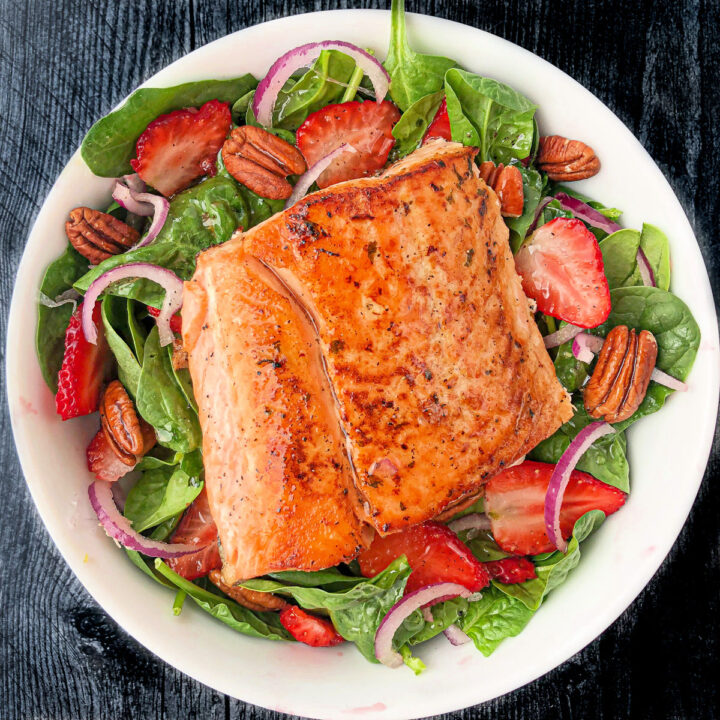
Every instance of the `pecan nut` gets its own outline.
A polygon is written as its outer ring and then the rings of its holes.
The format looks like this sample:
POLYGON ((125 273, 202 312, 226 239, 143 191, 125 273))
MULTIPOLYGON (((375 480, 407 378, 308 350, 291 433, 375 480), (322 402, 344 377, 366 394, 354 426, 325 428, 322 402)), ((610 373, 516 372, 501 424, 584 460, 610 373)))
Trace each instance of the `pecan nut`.
POLYGON ((280 597, 271 593, 260 592, 247 589, 236 586, 227 585, 222 579, 220 570, 212 570, 209 574, 209 580, 227 595, 240 604, 251 610, 262 612, 281 610, 289 604, 280 597))
POLYGON ((184 348, 182 341, 175 337, 173 337, 172 346, 172 354, 171 361, 174 370, 187 369, 189 366, 189 357, 187 352, 184 348))
POLYGON ((292 193, 292 186, 286 179, 288 175, 304 173, 307 164, 299 150, 286 141, 261 128, 247 125, 233 129, 230 137, 225 142, 222 149, 222 158, 228 172, 239 182, 260 196, 271 199, 287 199, 292 193))
POLYGON ((500 202, 502 215, 508 217, 518 217, 523 214, 524 198, 522 175, 516 166, 506 166, 501 163, 496 166, 492 161, 484 161, 479 168, 480 176, 496 193, 500 202))
POLYGON ((593 176, 600 171, 600 162, 592 148, 582 141, 569 139, 558 135, 540 137, 537 165, 554 181, 573 181, 582 180, 593 176))
POLYGON ((114 380, 106 388, 99 408, 102 428, 114 452, 123 463, 129 466, 135 465, 137 461, 153 447, 156 441, 155 433, 151 426, 137 415, 134 404, 120 381, 114 380))
POLYGON ((112 256, 125 252, 136 244, 140 238, 138 231, 111 215, 103 212, 86 207, 78 207, 71 211, 65 226, 66 234, 73 247, 82 255, 95 265, 112 256))
POLYGON ((594 418, 602 418, 609 423, 616 423, 626 420, 636 411, 645 396, 656 360, 658 348, 653 334, 643 329, 638 335, 634 329, 629 330, 627 326, 617 326, 609 332, 601 349, 594 372, 584 391, 584 404, 589 415, 594 418))

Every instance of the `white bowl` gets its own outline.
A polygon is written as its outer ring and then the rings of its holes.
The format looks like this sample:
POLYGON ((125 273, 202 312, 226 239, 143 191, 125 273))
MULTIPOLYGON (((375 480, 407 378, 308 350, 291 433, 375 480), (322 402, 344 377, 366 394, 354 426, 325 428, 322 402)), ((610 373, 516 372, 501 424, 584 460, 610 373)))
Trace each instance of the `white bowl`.
MULTIPOLYGON (((366 662, 352 646, 320 650, 297 644, 277 643, 240 636, 187 602, 180 618, 171 614, 172 594, 137 571, 98 526, 88 502, 84 448, 98 424, 96 416, 63 424, 55 414, 53 398, 41 378, 33 346, 37 289, 44 269, 65 247, 64 224, 68 212, 79 204, 100 207, 107 201, 112 180, 93 177, 76 152, 59 177, 38 216, 20 265, 10 315, 7 352, 8 395, 14 434, 27 483, 47 529, 73 571, 99 604, 130 634, 165 661, 207 685, 242 700, 282 712, 318 718, 339 718, 360 714, 366 718, 412 718, 448 712, 489 700, 535 679, 573 655, 609 626, 637 596, 666 556, 685 521, 701 481, 711 447, 718 400, 719 354, 714 304, 702 257, 685 214, 661 172, 631 133, 600 101, 561 71, 523 49, 490 34, 448 21, 413 15, 407 19, 412 47, 453 57, 467 69, 503 80, 538 103, 542 130, 588 141, 602 160, 602 173, 576 187, 610 205, 624 209, 623 224, 639 228, 644 220, 661 227, 670 237, 673 266, 672 289, 689 305, 704 334, 687 393, 670 397, 665 409, 635 425, 629 433, 633 491, 626 506, 609 520, 584 547, 583 560, 564 585, 553 593, 519 637, 507 640, 487 659, 471 646, 452 647, 441 637, 419 650, 428 670, 418 678, 405 669, 392 670, 366 662)), ((157 74, 146 84, 158 86, 251 72, 261 78, 278 54, 303 42, 337 38, 373 48, 383 58, 391 26, 388 12, 356 10, 315 13, 276 20, 226 36, 182 58, 157 74)))

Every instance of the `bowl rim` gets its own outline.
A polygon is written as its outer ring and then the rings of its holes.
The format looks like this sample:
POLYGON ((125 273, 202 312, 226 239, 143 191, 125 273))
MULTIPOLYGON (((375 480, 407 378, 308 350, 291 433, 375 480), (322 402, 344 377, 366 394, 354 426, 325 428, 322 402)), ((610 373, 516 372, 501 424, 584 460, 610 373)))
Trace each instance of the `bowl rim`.
MULTIPOLYGON (((20 297, 30 284, 35 285, 38 277, 31 277, 29 248, 42 229, 46 210, 54 201, 71 166, 82 161, 77 149, 57 178, 36 217, 18 268, 10 307, 6 348, 6 380, 12 427, 24 476, 31 494, 49 534, 74 573, 86 589, 111 617, 140 643, 174 667, 218 690, 248 702, 282 712, 321 718, 338 716, 338 711, 316 703, 300 702, 291 706, 277 706, 272 698, 255 691, 250 683, 245 683, 239 695, 237 687, 220 682, 196 666, 191 669, 181 663, 130 612, 113 598, 107 587, 70 550, 59 527, 59 521, 42 490, 42 482, 32 477, 32 440, 19 420, 23 399, 12 380, 21 374, 17 349, 23 333, 20 318, 20 297)), ((712 359, 712 371, 707 375, 710 406, 714 406, 713 421, 700 428, 696 466, 701 468, 693 490, 686 493, 677 509, 683 520, 677 530, 667 533, 652 559, 635 578, 634 582, 606 613, 600 621, 583 628, 582 632, 550 648, 543 658, 528 662, 525 671, 496 684, 490 694, 470 692, 459 702, 438 692, 433 698, 423 697, 424 705, 408 712, 376 703, 340 712, 361 712, 367 717, 420 717, 455 710, 502 695, 538 678, 569 658, 607 629, 638 595, 657 570, 674 543, 694 501, 712 445, 720 384, 720 352, 718 348, 717 318, 706 269, 701 280, 706 302, 710 304, 715 323, 703 326, 703 340, 712 359)), ((251 34, 268 34, 275 30, 290 29, 309 20, 319 26, 344 18, 384 17, 389 35, 389 10, 327 10, 288 16, 245 28, 220 38, 183 56, 150 77, 138 87, 171 84, 165 78, 187 65, 190 58, 202 56, 212 46, 251 34)), ((625 130, 635 144, 634 150, 643 156, 650 172, 663 174, 639 142, 617 117, 598 99, 568 75, 533 53, 485 31, 452 21, 408 12, 408 28, 433 24, 450 34, 472 32, 485 41, 509 46, 508 52, 518 54, 523 60, 563 77, 563 81, 588 95, 587 101, 598 106, 625 130)), ((686 249, 702 258, 693 231, 673 190, 663 176, 665 189, 681 214, 689 236, 695 241, 686 249)), ((449 47, 449 39, 442 44, 449 47)))

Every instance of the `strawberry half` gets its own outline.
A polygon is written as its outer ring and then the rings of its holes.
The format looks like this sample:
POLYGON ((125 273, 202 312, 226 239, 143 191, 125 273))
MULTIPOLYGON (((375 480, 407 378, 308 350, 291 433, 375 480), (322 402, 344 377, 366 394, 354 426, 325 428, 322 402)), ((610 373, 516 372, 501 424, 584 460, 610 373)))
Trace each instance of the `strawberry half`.
POLYGON ((405 555, 412 569, 404 592, 408 593, 428 585, 443 582, 452 582, 460 584, 474 592, 488 585, 490 577, 487 570, 473 555, 467 546, 446 526, 436 522, 427 522, 384 537, 376 536, 369 548, 359 555, 358 559, 362 574, 367 577, 373 577, 386 568, 390 563, 401 555, 405 555))
POLYGON ((447 107, 447 102, 445 97, 441 103, 423 138, 422 145, 431 139, 436 138, 442 138, 448 141, 452 141, 451 129, 447 107))
POLYGON ((88 445, 86 452, 87 464, 89 471, 93 473, 97 479, 111 482, 115 482, 132 470, 134 466, 127 465, 121 461, 113 450, 104 431, 101 428, 88 445))
POLYGON ((297 640, 313 647, 328 647, 337 645, 344 642, 344 638, 336 631, 330 620, 324 619, 308 613, 296 606, 290 605, 281 610, 279 618, 281 623, 290 634, 297 640))
POLYGON ((89 414, 98 410, 102 385, 106 378, 112 357, 104 333, 100 310, 101 304, 97 302, 93 310, 92 319, 98 329, 97 344, 91 344, 85 338, 81 325, 81 303, 72 315, 65 336, 65 350, 62 364, 58 376, 58 391, 56 395, 56 411, 65 420, 89 414))
MULTIPOLYGON (((521 464, 504 470, 487 482, 485 493, 485 509, 490 518, 493 537, 500 548, 506 552, 518 555, 533 555, 555 550, 545 531, 544 510, 545 496, 555 465, 526 460, 521 464)), ((563 498, 560 520, 561 531, 564 538, 570 538, 576 521, 589 510, 600 510, 609 515, 617 511, 626 502, 626 494, 618 489, 604 483, 581 471, 573 471, 563 498)))
POLYGON ((484 563, 492 579, 495 579, 504 584, 512 584, 521 583, 537 577, 535 566, 529 559, 521 557, 512 557, 484 563))
POLYGON ((214 175, 216 171, 216 158, 231 127, 231 114, 228 104, 212 99, 200 108, 186 108, 162 115, 148 125, 137 141, 136 148, 137 159, 130 160, 131 166, 144 181, 168 197, 185 188, 195 179, 203 175, 214 175))
POLYGON ((335 183, 368 175, 382 168, 385 164, 395 141, 391 130, 400 117, 399 109, 387 100, 379 104, 373 101, 351 101, 344 103, 329 105, 309 115, 296 132, 296 144, 310 167, 345 142, 357 151, 342 153, 317 179, 318 187, 324 188, 335 183))
POLYGON ((608 317, 611 307, 610 295, 601 252, 596 238, 579 219, 556 218, 537 229, 528 242, 523 245, 515 256, 516 268, 522 279, 523 288, 527 296, 537 301, 538 311, 584 328, 593 328, 604 322, 608 317))
POLYGON ((184 543, 195 544, 205 546, 197 552, 168 560, 168 565, 177 573, 189 581, 207 575, 211 570, 220 569, 222 565, 217 542, 218 535, 217 528, 210 512, 209 503, 205 487, 185 512, 171 538, 171 543, 184 543))

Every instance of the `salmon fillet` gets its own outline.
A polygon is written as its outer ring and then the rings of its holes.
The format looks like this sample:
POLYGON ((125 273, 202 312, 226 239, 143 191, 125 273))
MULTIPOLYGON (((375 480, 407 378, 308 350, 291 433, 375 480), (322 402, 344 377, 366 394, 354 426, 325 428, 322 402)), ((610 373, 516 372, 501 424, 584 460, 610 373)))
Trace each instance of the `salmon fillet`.
POLYGON ((345 182, 309 196, 260 225, 200 255, 194 280, 187 284, 183 313, 184 338, 201 415, 208 494, 224 551, 227 578, 244 578, 282 568, 315 569, 351 556, 367 540, 366 522, 382 535, 431 518, 479 493, 487 478, 518 459, 572 416, 572 406, 557 378, 517 276, 497 198, 479 177, 472 148, 439 140, 423 147, 378 177, 345 182), (303 519, 310 514, 334 527, 321 539, 303 519), (291 429, 271 418, 281 405, 296 420, 291 429), (313 466, 313 483, 297 484, 296 476, 313 466), (269 398, 276 400, 269 419, 264 410, 269 398), (279 504, 293 486, 292 502, 279 504), (259 368, 258 361, 266 356, 275 359, 259 368))

